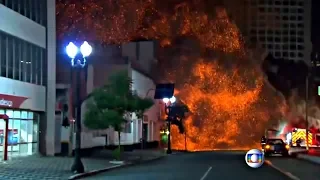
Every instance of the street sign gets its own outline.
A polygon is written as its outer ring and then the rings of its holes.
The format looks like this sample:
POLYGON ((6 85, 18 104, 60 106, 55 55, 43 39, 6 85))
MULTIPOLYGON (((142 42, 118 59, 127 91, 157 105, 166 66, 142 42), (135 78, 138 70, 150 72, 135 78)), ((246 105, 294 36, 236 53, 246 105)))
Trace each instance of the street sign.
POLYGON ((318 96, 320 96, 320 86, 318 86, 318 96))

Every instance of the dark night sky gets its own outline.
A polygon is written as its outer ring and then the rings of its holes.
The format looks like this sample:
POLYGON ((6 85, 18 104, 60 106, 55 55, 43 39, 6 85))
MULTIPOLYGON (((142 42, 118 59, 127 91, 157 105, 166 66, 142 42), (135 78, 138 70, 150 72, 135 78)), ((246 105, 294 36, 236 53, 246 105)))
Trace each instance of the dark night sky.
POLYGON ((320 30, 320 22, 319 24, 320 12, 319 10, 320 6, 320 0, 312 0, 312 38, 313 48, 314 50, 319 52, 320 50, 320 34, 319 36, 320 30))

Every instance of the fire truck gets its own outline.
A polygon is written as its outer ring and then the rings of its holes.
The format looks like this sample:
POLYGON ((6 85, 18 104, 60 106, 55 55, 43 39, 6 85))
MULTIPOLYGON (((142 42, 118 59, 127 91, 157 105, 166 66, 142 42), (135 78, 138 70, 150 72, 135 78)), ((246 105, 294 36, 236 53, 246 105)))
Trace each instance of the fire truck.
MULTIPOLYGON (((306 129, 297 128, 293 128, 292 131, 291 131, 286 134, 285 141, 288 144, 292 147, 305 147, 306 145, 306 129)), ((311 147, 319 147, 320 145, 320 134, 318 131, 310 130, 308 133, 308 146, 311 147)))

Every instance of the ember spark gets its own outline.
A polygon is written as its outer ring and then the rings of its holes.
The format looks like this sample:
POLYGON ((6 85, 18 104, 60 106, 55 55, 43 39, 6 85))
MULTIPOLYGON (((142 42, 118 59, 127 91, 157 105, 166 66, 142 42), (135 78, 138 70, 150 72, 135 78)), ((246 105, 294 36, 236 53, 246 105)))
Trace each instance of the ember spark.
MULTIPOLYGON (((187 134, 187 150, 208 150, 220 148, 246 148, 255 144, 260 138, 266 126, 279 117, 281 100, 269 87, 265 85, 263 77, 258 67, 247 55, 248 51, 245 47, 240 31, 235 23, 231 21, 225 8, 218 6, 210 8, 201 0, 190 0, 186 1, 178 0, 168 2, 151 0, 105 0, 97 1, 93 0, 79 1, 71 0, 67 3, 63 0, 58 0, 57 7, 58 37, 63 39, 74 38, 96 41, 106 44, 118 44, 125 43, 137 38, 154 39, 158 40, 162 46, 161 51, 160 64, 165 71, 163 77, 175 82, 179 92, 178 97, 191 109, 191 114, 185 122, 187 134), (177 39, 184 39, 183 43, 177 43, 177 39)), ((174 149, 184 149, 184 135, 178 134, 178 129, 174 127, 172 131, 174 149)))

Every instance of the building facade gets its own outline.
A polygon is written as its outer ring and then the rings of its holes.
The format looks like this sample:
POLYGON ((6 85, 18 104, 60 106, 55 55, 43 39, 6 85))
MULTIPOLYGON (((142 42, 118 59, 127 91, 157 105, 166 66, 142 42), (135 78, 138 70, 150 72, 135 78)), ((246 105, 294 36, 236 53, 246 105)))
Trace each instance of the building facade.
MULTIPOLYGON (((44 154, 51 155, 52 142, 50 128, 51 124, 54 120, 55 92, 55 39, 55 0, 30 0, 26 1, 12 0, 0 0, 0 20, 0 80, 1 84, 0 89, 0 114, 5 114, 9 116, 9 122, 8 152, 9 157, 30 155, 39 152, 44 154)), ((3 151, 5 121, 0 120, 0 151, 3 151)))
MULTIPOLYGON (((118 71, 128 71, 128 75, 132 78, 133 83, 132 86, 132 90, 136 92, 140 97, 144 98, 146 97, 153 98, 154 94, 155 84, 151 78, 136 68, 130 63, 125 64, 119 64, 115 65, 109 64, 101 64, 97 67, 98 66, 89 66, 88 73, 88 79, 87 89, 88 93, 97 88, 107 83, 107 77, 118 71)), ((160 110, 159 104, 157 100, 154 100, 155 104, 149 109, 145 112, 143 117, 144 118, 140 119, 133 115, 128 123, 124 125, 124 129, 121 133, 121 137, 120 142, 122 145, 135 146, 140 148, 139 144, 143 141, 147 144, 148 143, 157 141, 158 142, 160 138, 160 124, 159 120, 160 110)), ((105 130, 95 131, 90 130, 83 126, 84 131, 83 136, 83 147, 97 146, 102 144, 108 146, 112 146, 117 145, 119 141, 118 137, 118 133, 111 128, 105 130), (92 141, 89 137, 91 136, 96 140, 92 141), (102 135, 105 138, 101 138, 102 135)), ((83 117, 86 110, 86 105, 84 102, 83 107, 83 117)))
MULTIPOLYGON (((93 50, 92 54, 88 59, 88 68, 83 70, 81 75, 82 83, 86 85, 81 88, 81 98, 85 100, 94 89, 106 84, 108 79, 111 74, 121 70, 127 70, 128 74, 133 80, 133 90, 137 92, 141 97, 148 97, 153 98, 155 83, 149 74, 152 65, 155 61, 154 54, 154 42, 134 42, 118 46, 95 46, 92 42, 93 50), (142 44, 137 48, 136 43, 142 44), (145 51, 145 45, 149 50, 145 51)), ((73 135, 74 132, 74 122, 70 121, 70 127, 61 127, 61 122, 65 117, 73 120, 74 110, 74 99, 72 94, 74 94, 74 83, 75 77, 69 64, 67 57, 60 53, 57 62, 58 66, 60 67, 57 71, 57 102, 56 117, 61 120, 56 121, 56 127, 60 127, 56 129, 56 146, 56 153, 64 152, 62 145, 68 142, 69 146, 69 150, 75 147, 69 144, 75 143, 73 135), (61 104, 68 104, 70 110, 63 115, 61 108, 61 104)), ((143 140, 147 143, 154 142, 158 142, 160 138, 159 110, 158 101, 154 106, 147 111, 143 119, 138 119, 134 115, 130 123, 126 124, 123 132, 121 132, 121 144, 130 146, 135 145, 140 148, 140 141, 143 140)), ((101 130, 91 130, 83 126, 82 139, 82 149, 90 148, 100 146, 112 146, 118 144, 118 138, 117 133, 111 129, 101 130)), ((84 116, 86 106, 86 100, 82 105, 82 112, 84 116)))
POLYGON ((298 61, 299 60, 305 61, 306 63, 310 64, 310 59, 312 50, 311 35, 311 0, 246 0, 245 5, 243 5, 246 14, 243 16, 246 20, 240 24, 245 24, 245 26, 242 30, 245 35, 252 42, 260 44, 264 49, 273 54, 274 57, 298 61))

